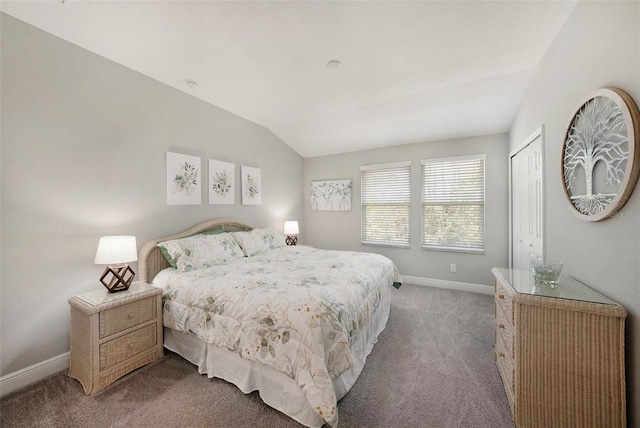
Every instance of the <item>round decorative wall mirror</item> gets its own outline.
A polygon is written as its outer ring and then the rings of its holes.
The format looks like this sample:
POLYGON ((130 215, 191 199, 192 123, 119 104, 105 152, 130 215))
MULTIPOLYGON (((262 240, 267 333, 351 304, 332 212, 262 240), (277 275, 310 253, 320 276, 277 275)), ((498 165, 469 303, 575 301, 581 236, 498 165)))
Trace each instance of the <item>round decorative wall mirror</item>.
POLYGON ((629 198, 636 184, 640 170, 640 113, 632 98, 625 92, 616 88, 603 88, 593 92, 585 98, 571 120, 566 133, 562 153, 562 174, 565 193, 573 208, 573 212, 580 218, 587 221, 598 221, 615 215, 623 206, 629 198))

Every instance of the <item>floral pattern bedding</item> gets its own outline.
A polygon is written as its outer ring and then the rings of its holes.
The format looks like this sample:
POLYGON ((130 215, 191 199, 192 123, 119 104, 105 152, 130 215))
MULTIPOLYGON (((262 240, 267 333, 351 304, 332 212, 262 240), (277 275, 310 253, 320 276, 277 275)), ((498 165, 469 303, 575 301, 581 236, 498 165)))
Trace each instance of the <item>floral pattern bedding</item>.
POLYGON ((263 254, 193 271, 173 274, 165 278, 163 316, 166 327, 193 334, 202 340, 239 354, 243 358, 265 364, 288 375, 295 380, 316 412, 331 426, 337 425, 337 401, 331 381, 353 366, 353 358, 350 348, 380 303, 381 289, 400 281, 398 272, 391 260, 378 254, 320 250, 308 247, 281 247, 263 254))

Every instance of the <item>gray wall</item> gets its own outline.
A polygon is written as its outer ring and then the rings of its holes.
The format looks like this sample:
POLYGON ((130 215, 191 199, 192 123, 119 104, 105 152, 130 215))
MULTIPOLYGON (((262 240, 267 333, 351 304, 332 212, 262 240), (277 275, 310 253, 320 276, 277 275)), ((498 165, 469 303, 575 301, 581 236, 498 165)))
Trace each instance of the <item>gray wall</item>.
POLYGON ((305 212, 303 228, 304 243, 322 248, 374 252, 385 255, 395 262, 401 274, 416 277, 488 285, 492 285, 491 267, 508 265, 508 171, 507 167, 508 137, 505 133, 487 136, 398 146, 321 157, 305 158, 304 193, 305 212), (486 178, 485 225, 486 243, 484 255, 437 251, 429 251, 421 249, 421 191, 420 159, 467 155, 486 153, 486 178), (361 179, 360 166, 397 161, 412 161, 411 249, 403 249, 360 245, 361 208, 360 193, 361 179), (324 179, 353 179, 352 211, 312 211, 310 205, 310 181, 324 179), (457 266, 457 273, 449 273, 449 267, 454 262, 457 266))
POLYGON ((613 86, 623 89, 640 105, 640 2, 580 2, 535 71, 512 127, 510 135, 510 147, 514 148, 542 124, 545 124, 546 144, 545 168, 546 180, 546 247, 548 259, 564 261, 564 272, 622 304, 628 310, 626 343, 629 426, 640 426, 640 185, 636 189, 619 216, 596 223, 581 221, 572 213, 562 189, 560 158, 565 129, 584 96, 597 88, 613 86))
POLYGON ((283 219, 301 219, 301 241, 318 247, 381 252, 394 260, 405 275, 491 285, 490 267, 508 264, 507 154, 544 123, 546 147, 546 249, 548 258, 565 261, 565 272, 624 305, 627 310, 627 377, 631 426, 640 426, 640 192, 637 188, 620 216, 597 223, 580 222, 570 211, 562 193, 559 160, 565 126, 584 95, 602 86, 620 86, 640 104, 640 2, 580 2, 535 72, 508 137, 500 135, 409 145, 303 160, 268 130, 1 14, 1 115, 0 308, 0 377, 68 351, 69 296, 102 287, 97 281, 103 267, 92 264, 99 235, 135 234, 140 245, 152 237, 173 233, 211 217, 232 216, 260 226, 269 224, 281 230, 283 219), (419 202, 412 208, 412 248, 407 250, 360 246, 360 165, 413 160, 413 196, 419 201, 419 159, 470 154, 487 152, 487 250, 485 256, 421 250, 419 202), (263 206, 240 206, 238 192, 235 206, 208 206, 205 192, 201 206, 166 206, 165 191, 165 152, 170 150, 235 162, 238 174, 240 164, 262 168, 263 206), (311 179, 353 178, 352 212, 310 211, 309 192, 311 179), (457 263, 458 274, 448 273, 449 263, 457 263))
POLYGON ((284 219, 302 219, 303 159, 266 129, 2 14, 1 20, 2 114, 1 123, 2 199, 1 222, 1 376, 69 351, 69 296, 102 288, 98 280, 104 267, 92 264, 100 235, 131 234, 137 237, 139 248, 149 239, 174 233, 210 218, 234 217, 258 226, 271 225, 282 232, 284 219), (262 206, 241 206, 239 190, 233 206, 208 205, 208 193, 203 188, 203 204, 198 206, 166 206, 166 151, 170 150, 202 157, 204 173, 209 157, 236 163, 236 180, 241 164, 261 168, 263 189, 262 206))

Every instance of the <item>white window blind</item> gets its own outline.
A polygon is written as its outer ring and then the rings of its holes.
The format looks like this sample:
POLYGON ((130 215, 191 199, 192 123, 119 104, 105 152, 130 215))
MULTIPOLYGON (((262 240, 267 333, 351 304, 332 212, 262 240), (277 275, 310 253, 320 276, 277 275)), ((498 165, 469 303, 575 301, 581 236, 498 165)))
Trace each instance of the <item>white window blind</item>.
POLYGON ((485 239, 484 231, 485 169, 485 163, 486 155, 471 156, 425 160, 421 161, 422 167, 422 206, 423 210, 422 235, 422 244, 423 248, 454 251, 483 252, 485 239))
POLYGON ((361 240, 363 244, 376 245, 384 245, 400 247, 410 247, 410 186, 411 162, 399 162, 390 164, 361 166, 361 199, 362 207, 361 240))

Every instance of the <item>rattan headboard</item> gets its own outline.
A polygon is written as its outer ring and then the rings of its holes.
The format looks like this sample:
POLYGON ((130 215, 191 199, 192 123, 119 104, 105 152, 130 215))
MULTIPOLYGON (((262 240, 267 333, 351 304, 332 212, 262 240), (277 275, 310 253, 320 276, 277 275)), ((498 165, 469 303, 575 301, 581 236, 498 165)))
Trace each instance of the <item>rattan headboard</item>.
POLYGON ((157 245, 160 242, 173 239, 183 238, 207 231, 219 230, 224 232, 247 231, 253 229, 253 227, 243 222, 228 218, 223 218, 209 220, 199 224, 183 232, 171 236, 154 239, 146 243, 141 249, 138 256, 138 260, 139 280, 143 282, 148 283, 162 270, 170 266, 157 245))

